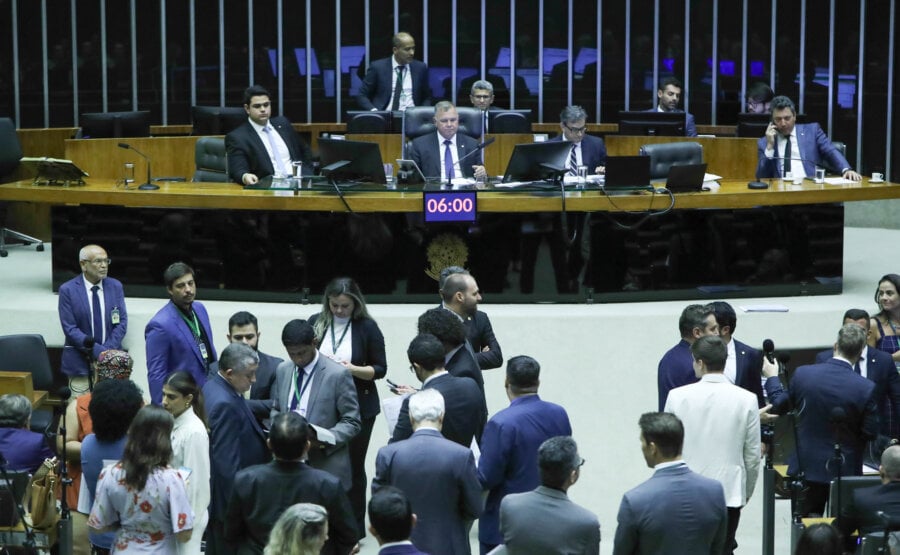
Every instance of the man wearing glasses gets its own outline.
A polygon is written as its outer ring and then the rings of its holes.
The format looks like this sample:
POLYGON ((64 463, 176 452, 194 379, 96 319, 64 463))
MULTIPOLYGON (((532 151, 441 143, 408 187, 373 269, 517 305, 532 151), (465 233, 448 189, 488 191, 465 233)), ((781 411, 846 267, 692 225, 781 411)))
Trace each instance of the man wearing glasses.
POLYGON ((65 339, 61 362, 61 371, 69 377, 72 393, 77 396, 89 390, 90 366, 104 350, 122 349, 122 342, 127 330, 127 315, 122 284, 117 280, 107 276, 111 261, 103 248, 97 245, 87 245, 80 250, 79 261, 82 273, 62 285, 59 290, 58 312, 65 339))
POLYGON ((560 122, 561 134, 550 140, 557 141, 565 141, 573 143, 567 163, 570 175, 577 175, 577 166, 586 166, 589 173, 596 174, 604 173, 607 153, 602 139, 586 133, 587 112, 580 106, 574 105, 563 109, 560 115, 560 122))

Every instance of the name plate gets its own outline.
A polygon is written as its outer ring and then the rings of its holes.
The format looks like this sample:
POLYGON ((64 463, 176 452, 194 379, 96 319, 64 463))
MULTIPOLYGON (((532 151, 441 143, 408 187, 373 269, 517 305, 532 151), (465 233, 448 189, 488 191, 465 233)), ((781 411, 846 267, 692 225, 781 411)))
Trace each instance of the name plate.
POLYGON ((476 191, 471 190, 467 191, 423 191, 423 206, 424 222, 429 223, 458 222, 471 222, 476 220, 477 212, 477 198, 476 191))

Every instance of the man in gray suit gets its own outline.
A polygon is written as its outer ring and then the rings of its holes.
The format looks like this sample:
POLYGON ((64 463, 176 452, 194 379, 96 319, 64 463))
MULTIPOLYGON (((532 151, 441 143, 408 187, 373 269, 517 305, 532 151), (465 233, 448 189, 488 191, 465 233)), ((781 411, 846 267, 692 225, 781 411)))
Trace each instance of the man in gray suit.
POLYGON ((471 521, 479 517, 482 511, 481 488, 477 477, 474 458, 471 451, 443 437, 440 432, 444 414, 444 399, 437 389, 424 389, 410 397, 408 407, 414 432, 410 438, 381 448, 376 457, 376 472, 372 486, 373 494, 386 485, 394 486, 406 494, 417 517, 417 522, 410 539, 419 549, 432 555, 471 555, 468 533, 471 521))
POLYGON ((692 472, 681 458, 684 428, 680 420, 672 413, 645 413, 639 419, 641 448, 647 465, 655 470, 654 475, 648 480, 624 494, 617 517, 618 523, 614 543, 613 555, 718 555, 723 552, 726 537, 727 517, 724 492, 721 483, 692 472))
POLYGON ((530 492, 506 495, 500 504, 500 530, 508 553, 512 555, 541 555, 549 553, 568 553, 599 554, 600 534, 600 524, 595 514, 571 501, 567 495, 567 490, 576 483, 580 475, 580 467, 585 462, 578 453, 575 441, 569 436, 557 436, 544 441, 538 449, 538 462, 542 484, 530 492))
POLYGON ((272 392, 273 406, 271 414, 272 421, 281 412, 295 411, 304 416, 316 432, 316 436, 309 451, 308 461, 311 466, 331 473, 339 479, 346 491, 351 488, 351 474, 348 445, 350 440, 361 430, 361 423, 356 390, 349 372, 341 365, 319 354, 313 328, 305 321, 296 319, 286 323, 281 337, 289 359, 278 366, 272 392))

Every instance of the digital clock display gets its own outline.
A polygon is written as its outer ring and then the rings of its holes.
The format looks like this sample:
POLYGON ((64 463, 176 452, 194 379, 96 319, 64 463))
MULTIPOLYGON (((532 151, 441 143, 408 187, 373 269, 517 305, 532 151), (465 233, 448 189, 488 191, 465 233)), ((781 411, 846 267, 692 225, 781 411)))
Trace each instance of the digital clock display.
POLYGON ((470 222, 475 221, 477 214, 476 191, 424 191, 423 196, 423 205, 424 219, 425 223, 452 222, 470 222))

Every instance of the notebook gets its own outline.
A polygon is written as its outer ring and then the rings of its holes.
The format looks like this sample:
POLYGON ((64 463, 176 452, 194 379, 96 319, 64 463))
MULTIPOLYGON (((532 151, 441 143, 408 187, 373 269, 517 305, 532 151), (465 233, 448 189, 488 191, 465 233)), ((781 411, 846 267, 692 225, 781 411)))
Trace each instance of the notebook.
POLYGON ((612 192, 653 191, 654 187, 650 183, 650 164, 651 160, 649 156, 612 156, 607 158, 605 169, 604 189, 607 193, 612 192))
POLYGON ((702 188, 707 167, 706 163, 690 164, 674 165, 670 167, 666 183, 666 188, 673 193, 684 192, 697 192, 702 190, 702 188))

